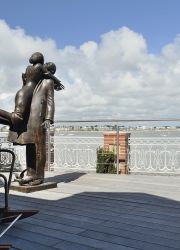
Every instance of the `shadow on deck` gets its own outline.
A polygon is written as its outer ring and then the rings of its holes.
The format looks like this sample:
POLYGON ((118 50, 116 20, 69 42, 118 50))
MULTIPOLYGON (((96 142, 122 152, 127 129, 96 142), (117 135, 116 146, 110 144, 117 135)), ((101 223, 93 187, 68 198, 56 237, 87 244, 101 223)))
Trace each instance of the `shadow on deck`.
MULTIPOLYGON (((52 249, 79 250, 105 249, 112 250, 131 250, 135 249, 152 250, 161 250, 180 249, 180 202, 173 200, 157 196, 139 192, 81 192, 77 194, 64 194, 62 197, 61 188, 56 188, 47 193, 47 197, 52 195, 57 198, 54 200, 41 199, 41 192, 36 192, 36 198, 23 195, 10 195, 9 199, 10 207, 25 209, 39 209, 40 213, 32 217, 16 223, 0 241, 2 243, 12 243, 13 249, 30 250, 54 250, 52 249)), ((1 193, 0 201, 3 202, 3 197, 1 193)), ((59 177, 59 181, 63 181, 63 177, 59 177)), ((68 180, 70 181, 72 176, 69 176, 68 180)))

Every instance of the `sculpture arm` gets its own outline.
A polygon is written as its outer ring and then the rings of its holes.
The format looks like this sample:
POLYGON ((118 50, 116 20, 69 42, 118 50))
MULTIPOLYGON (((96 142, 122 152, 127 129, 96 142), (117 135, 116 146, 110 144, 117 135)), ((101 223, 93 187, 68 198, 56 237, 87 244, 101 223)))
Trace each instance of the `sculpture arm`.
POLYGON ((46 98, 47 98, 46 102, 47 104, 46 111, 45 120, 49 120, 52 124, 54 121, 54 113, 55 109, 54 100, 54 84, 53 80, 49 79, 45 80, 47 81, 47 93, 46 98))
POLYGON ((58 91, 64 89, 65 88, 63 84, 61 84, 61 81, 50 72, 48 71, 43 73, 45 74, 44 75, 49 78, 53 80, 54 82, 54 89, 58 91))
POLYGON ((24 73, 22 73, 22 77, 23 85, 26 85, 26 74, 24 73))

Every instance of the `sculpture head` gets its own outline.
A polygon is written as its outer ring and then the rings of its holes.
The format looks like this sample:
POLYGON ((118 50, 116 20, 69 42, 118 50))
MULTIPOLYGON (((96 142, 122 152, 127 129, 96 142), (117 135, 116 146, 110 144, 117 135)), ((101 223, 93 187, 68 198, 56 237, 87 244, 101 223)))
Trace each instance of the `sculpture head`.
POLYGON ((52 74, 54 75, 56 71, 56 65, 52 62, 48 62, 44 64, 44 66, 45 72, 49 72, 48 71, 52 74))
POLYGON ((29 62, 34 65, 38 63, 43 64, 44 64, 44 58, 43 54, 39 52, 34 52, 36 53, 33 53, 29 59, 29 62))

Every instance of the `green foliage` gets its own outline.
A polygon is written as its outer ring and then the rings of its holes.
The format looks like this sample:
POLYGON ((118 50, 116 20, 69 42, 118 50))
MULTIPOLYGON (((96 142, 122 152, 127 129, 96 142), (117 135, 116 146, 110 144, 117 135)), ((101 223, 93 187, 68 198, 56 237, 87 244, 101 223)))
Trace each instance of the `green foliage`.
POLYGON ((97 157, 96 172, 99 173, 116 173, 116 168, 115 164, 116 156, 113 151, 106 150, 103 148, 101 147, 97 149, 97 157))

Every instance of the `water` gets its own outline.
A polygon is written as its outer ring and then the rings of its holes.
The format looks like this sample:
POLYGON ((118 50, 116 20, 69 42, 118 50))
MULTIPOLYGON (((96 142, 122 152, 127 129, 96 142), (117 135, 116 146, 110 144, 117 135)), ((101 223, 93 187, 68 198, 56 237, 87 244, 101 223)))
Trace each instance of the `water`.
MULTIPOLYGON (((119 131, 122 132, 126 132, 130 133, 131 137, 180 137, 180 130, 132 130, 134 131, 130 130, 131 131, 126 130, 128 131, 119 131)), ((58 136, 62 136, 77 137, 102 137, 104 132, 110 132, 108 131, 62 131, 59 133, 54 133, 58 136)), ((117 131, 112 131, 115 132, 117 131)))
MULTIPOLYGON (((180 137, 180 130, 127 130, 123 132, 127 132, 131 134, 131 137, 180 137)), ((103 133, 106 132, 110 132, 108 131, 63 131, 59 132, 56 132, 55 135, 59 136, 78 137, 103 137, 103 133)), ((8 133, 6 132, 0 132, 0 137, 4 137, 3 138, 7 137, 8 133)), ((112 131, 115 132, 117 131, 112 131)), ((119 131, 122 132, 124 131, 119 131)))

